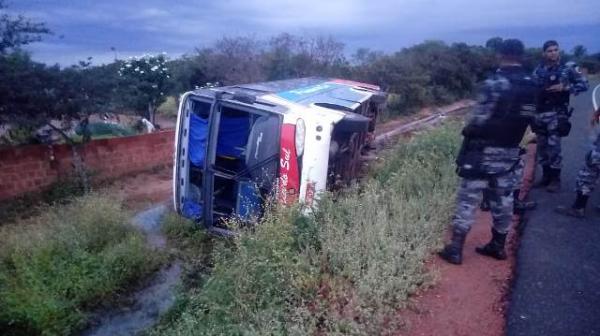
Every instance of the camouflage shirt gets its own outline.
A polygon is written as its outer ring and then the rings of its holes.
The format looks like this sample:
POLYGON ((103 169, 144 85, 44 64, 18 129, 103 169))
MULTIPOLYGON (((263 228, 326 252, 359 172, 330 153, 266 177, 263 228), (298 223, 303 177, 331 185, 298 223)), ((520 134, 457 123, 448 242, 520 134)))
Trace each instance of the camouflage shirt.
POLYGON ((554 65, 548 66, 541 64, 536 67, 533 73, 533 78, 541 85, 550 80, 553 74, 558 73, 559 75, 558 82, 562 83, 568 89, 569 93, 576 95, 580 93, 588 90, 588 80, 581 72, 578 66, 573 62, 568 62, 564 63, 558 63, 554 65))
MULTIPOLYGON (((472 111, 469 119, 465 128, 475 128, 483 126, 491 118, 495 111, 497 104, 501 103, 501 99, 513 88, 511 82, 505 75, 505 71, 501 68, 484 81, 478 91, 477 98, 477 104, 472 111)), ((536 99, 532 97, 530 104, 523 104, 520 108, 521 115, 529 119, 533 118, 535 110, 533 103, 536 99)), ((521 79, 532 82, 531 86, 535 86, 533 77, 525 76, 521 79)), ((510 67, 517 70, 520 67, 510 67)))
MULTIPOLYGON (((511 97, 515 96, 512 91, 516 89, 507 76, 509 71, 513 77, 516 74, 522 74, 519 78, 523 81, 532 81, 531 76, 525 74, 521 67, 509 67, 505 68, 501 68, 494 74, 484 81, 478 91, 477 104, 473 109, 463 132, 465 139, 462 147, 465 148, 465 142, 469 148, 468 143, 477 139, 477 134, 483 131, 494 116, 497 110, 499 104, 512 104, 511 97)), ((481 148, 476 160, 481 171, 491 175, 495 175, 504 173, 513 169, 520 159, 519 154, 519 147, 491 146, 487 145, 481 148)), ((519 106, 519 113, 527 119, 531 118, 535 109, 534 102, 535 102, 534 95, 531 95, 530 103, 519 106)), ((502 129, 499 133, 515 131, 515 130, 502 129)), ((534 83, 531 82, 530 86, 535 87, 534 83)), ((518 136, 522 137, 522 133, 518 136)))
POLYGON ((569 101, 569 95, 572 94, 576 95, 580 93, 588 90, 588 82, 586 77, 582 74, 575 62, 559 63, 552 65, 547 65, 543 63, 537 66, 533 73, 533 77, 540 88, 545 89, 555 84, 562 84, 567 89, 562 92, 558 92, 550 93, 542 91, 539 102, 542 112, 554 106, 568 105, 569 101))

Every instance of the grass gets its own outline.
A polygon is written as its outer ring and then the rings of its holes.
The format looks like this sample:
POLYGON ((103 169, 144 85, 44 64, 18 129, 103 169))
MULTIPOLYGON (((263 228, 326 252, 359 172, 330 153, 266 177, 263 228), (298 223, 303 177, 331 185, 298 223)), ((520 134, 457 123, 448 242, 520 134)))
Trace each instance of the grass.
POLYGON ((130 214, 123 210, 120 202, 110 197, 98 195, 88 195, 73 200, 67 204, 49 207, 40 215, 21 222, 0 227, 0 334, 21 335, 65 335, 72 334, 86 325, 86 312, 99 302, 110 301, 118 292, 157 268, 164 259, 162 255, 146 247, 144 236, 129 224, 130 214))
POLYGON ((185 268, 183 282, 187 287, 194 287, 199 285, 203 278, 210 270, 213 264, 211 251, 215 242, 214 237, 199 229, 192 221, 180 216, 173 212, 168 212, 162 219, 162 230, 169 242, 169 244, 174 246, 175 257, 183 262, 185 268))
POLYGON ((0 205, 0 226, 20 220, 29 218, 38 215, 50 205, 55 203, 64 204, 77 197, 83 195, 84 189, 81 182, 74 176, 60 179, 41 192, 31 192, 19 197, 12 199, 3 201, 0 205))
POLYGON ((400 103, 401 97, 397 94, 389 93, 388 98, 383 110, 378 114, 377 118, 379 123, 387 122, 395 119, 396 118, 413 114, 419 111, 420 108, 416 106, 408 107, 409 106, 404 106, 400 103))
MULTIPOLYGON (((450 218, 456 182, 453 163, 459 139, 459 125, 454 123, 416 135, 411 142, 400 144, 386 153, 384 161, 372 171, 364 184, 335 195, 324 195, 319 208, 307 216, 302 216, 299 209, 272 209, 254 229, 241 229, 239 237, 229 241, 217 240, 211 242, 210 267, 202 280, 186 287, 184 295, 186 299, 169 318, 148 334, 153 335, 297 335, 318 334, 383 335, 396 333, 402 324, 397 315, 411 293, 432 280, 423 264, 434 248, 439 245, 443 230, 450 218)), ((202 246, 194 246, 188 252, 196 250, 201 256, 208 251, 202 246)), ((170 230, 180 236, 182 225, 173 225, 170 230)))
POLYGON ((157 113, 166 117, 172 118, 176 118, 177 117, 178 109, 178 105, 177 98, 174 96, 169 96, 157 109, 157 113))

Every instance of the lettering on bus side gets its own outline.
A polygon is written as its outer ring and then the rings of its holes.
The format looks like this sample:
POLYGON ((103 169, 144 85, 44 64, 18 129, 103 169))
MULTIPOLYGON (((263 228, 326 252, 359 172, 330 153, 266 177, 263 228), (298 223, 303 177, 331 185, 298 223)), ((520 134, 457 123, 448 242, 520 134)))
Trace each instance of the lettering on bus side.
POLYGON ((290 163, 289 162, 291 150, 287 148, 282 147, 281 152, 283 157, 280 160, 280 181, 281 179, 280 188, 280 199, 283 204, 287 204, 287 190, 289 177, 288 176, 290 163))
POLYGON ((283 204, 290 204, 296 200, 298 196, 299 186, 299 178, 298 163, 295 148, 295 125, 291 124, 283 124, 282 129, 280 143, 279 179, 278 200, 283 204))

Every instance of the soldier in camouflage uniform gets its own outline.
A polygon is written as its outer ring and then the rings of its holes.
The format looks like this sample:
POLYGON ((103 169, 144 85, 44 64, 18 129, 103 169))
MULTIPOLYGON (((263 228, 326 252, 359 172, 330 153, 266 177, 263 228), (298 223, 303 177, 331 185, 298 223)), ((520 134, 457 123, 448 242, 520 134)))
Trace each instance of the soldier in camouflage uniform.
MULTIPOLYGON (((520 200, 520 194, 522 186, 523 179, 525 166, 525 161, 522 156, 526 153, 526 149, 521 148, 520 154, 521 158, 518 163, 515 167, 514 171, 517 177, 517 183, 513 192, 513 196, 514 200, 513 205, 513 214, 522 214, 526 211, 535 209, 537 206, 537 202, 533 201, 520 200)), ((488 192, 487 191, 483 193, 483 199, 480 205, 480 209, 483 211, 490 211, 491 209, 488 192)))
POLYGON ((478 97, 478 103, 472 112, 472 116, 462 132, 464 139, 457 161, 457 174, 462 177, 457 195, 457 204, 453 220, 452 241, 438 254, 445 260, 454 264, 462 264, 462 251, 465 239, 474 221, 476 210, 481 201, 482 193, 486 193, 489 198, 493 221, 492 238, 489 243, 476 249, 478 253, 498 259, 506 259, 504 248, 507 234, 512 220, 513 204, 513 193, 520 177, 515 171, 521 160, 519 144, 534 112, 537 87, 532 79, 520 65, 524 49, 522 41, 509 39, 503 42, 500 49, 500 67, 495 74, 485 81, 478 97))
POLYGON ((542 89, 539 98, 536 119, 532 127, 537 136, 537 149, 538 163, 543 167, 543 178, 533 187, 546 187, 547 192, 557 192, 560 188, 560 177, 562 164, 561 145, 561 138, 568 135, 571 125, 568 120, 570 116, 569 103, 570 95, 586 91, 588 87, 587 79, 581 73, 574 62, 561 63, 558 42, 550 40, 544 43, 543 48, 544 62, 534 70, 533 76, 542 89))
MULTIPOLYGON (((585 210, 589 196, 593 190, 600 174, 600 134, 599 134, 594 142, 591 150, 586 154, 584 166, 579 170, 576 181, 576 197, 572 206, 568 207, 560 206, 555 209, 558 213, 579 218, 583 218, 585 214, 585 210)), ((600 106, 593 114, 591 122, 592 126, 598 126, 600 115, 600 106)))

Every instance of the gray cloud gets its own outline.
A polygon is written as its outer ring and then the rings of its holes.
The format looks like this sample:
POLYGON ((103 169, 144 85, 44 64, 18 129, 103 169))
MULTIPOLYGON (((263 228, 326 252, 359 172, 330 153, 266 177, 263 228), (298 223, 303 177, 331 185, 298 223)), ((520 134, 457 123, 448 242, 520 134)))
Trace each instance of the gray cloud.
MULTIPOLYGON (((68 62, 70 53, 81 55, 87 53, 104 56, 112 45, 125 55, 139 50, 150 51, 163 49, 175 55, 192 51, 195 47, 209 45, 221 36, 252 35, 260 38, 283 32, 299 34, 331 34, 353 47, 364 46, 376 49, 395 50, 426 39, 439 39, 483 43, 482 34, 499 35, 503 32, 528 34, 529 28, 551 31, 555 27, 581 27, 579 33, 562 34, 569 45, 576 44, 578 34, 591 30, 600 33, 600 17, 596 0, 562 1, 557 0, 533 1, 511 0, 478 1, 460 0, 370 0, 307 0, 303 1, 285 0, 276 1, 264 0, 179 1, 155 0, 115 1, 22 0, 11 4, 11 11, 20 12, 45 22, 56 32, 56 36, 32 47, 35 57, 48 62, 68 62), (52 49, 59 49, 64 47, 60 56, 53 56, 52 49), (64 39, 57 39, 58 35, 64 35, 64 39)), ((600 42, 589 41, 589 49, 598 51, 600 42)))

